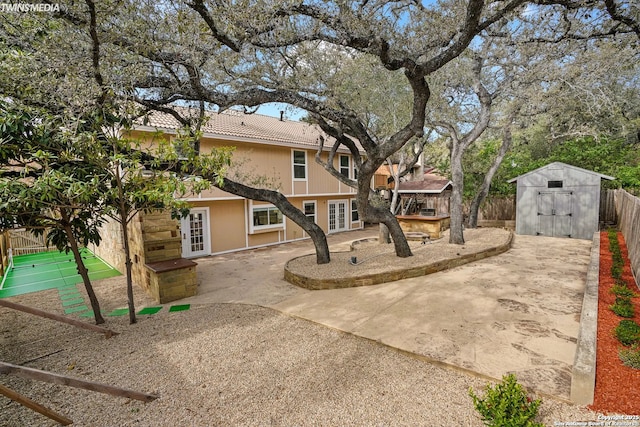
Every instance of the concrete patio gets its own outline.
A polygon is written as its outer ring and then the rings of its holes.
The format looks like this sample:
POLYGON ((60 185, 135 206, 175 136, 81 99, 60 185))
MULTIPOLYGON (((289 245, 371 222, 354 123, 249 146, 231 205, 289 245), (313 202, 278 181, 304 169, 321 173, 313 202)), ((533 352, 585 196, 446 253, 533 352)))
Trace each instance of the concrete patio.
MULTIPOLYGON (((590 262, 591 241, 517 235, 514 239, 512 249, 500 255, 431 275, 372 286, 332 290, 310 291, 293 286, 283 279, 283 265, 290 258, 313 252, 313 245, 308 241, 198 259, 199 295, 180 301, 185 304, 240 303, 260 305, 373 340, 417 355, 434 363, 445 364, 481 376, 496 378, 510 372, 515 373, 520 381, 540 392, 565 399, 570 398, 572 365, 575 357, 585 283, 590 262)), ((351 241, 376 236, 377 228, 329 236, 331 251, 348 250, 351 241)))

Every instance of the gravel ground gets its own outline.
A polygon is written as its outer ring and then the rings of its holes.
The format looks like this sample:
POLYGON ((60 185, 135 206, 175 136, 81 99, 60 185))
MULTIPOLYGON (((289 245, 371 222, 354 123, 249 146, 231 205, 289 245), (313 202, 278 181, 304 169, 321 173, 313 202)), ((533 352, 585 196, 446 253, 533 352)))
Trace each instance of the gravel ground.
POLYGON ((381 245, 374 241, 367 241, 354 245, 355 250, 350 252, 331 252, 331 263, 322 265, 317 265, 315 255, 302 256, 289 261, 286 266, 292 273, 302 276, 317 279, 334 279, 347 277, 355 277, 387 271, 402 270, 424 264, 431 264, 465 254, 477 252, 505 244, 511 236, 511 232, 505 229, 493 228, 466 229, 464 233, 465 241, 464 245, 449 244, 449 230, 444 231, 442 238, 423 245, 420 241, 409 241, 413 256, 406 258, 398 258, 395 254, 393 245, 381 245), (352 256, 357 256, 357 265, 352 265, 349 261, 352 256))
MULTIPOLYGON (((458 372, 437 367, 373 342, 260 307, 234 304, 193 305, 192 310, 170 313, 165 309, 152 316, 140 316, 138 324, 128 325, 127 317, 107 318, 107 326, 121 333, 108 340, 101 335, 0 307, 1 342, 0 360, 158 395, 158 399, 149 403, 3 375, 5 385, 74 420, 74 426, 379 426, 482 426, 467 394, 469 387, 480 390, 485 386, 484 380, 458 372)), ((0 426, 51 426, 57 424, 1 396, 0 426)), ((541 408, 541 420, 552 427, 557 422, 595 420, 597 415, 581 408, 547 399, 541 408)), ((123 278, 95 284, 104 307, 122 307, 125 303, 123 278)), ((60 303, 55 290, 11 298, 12 301, 61 313, 60 303)), ((145 295, 138 295, 139 305, 144 305, 145 295)))

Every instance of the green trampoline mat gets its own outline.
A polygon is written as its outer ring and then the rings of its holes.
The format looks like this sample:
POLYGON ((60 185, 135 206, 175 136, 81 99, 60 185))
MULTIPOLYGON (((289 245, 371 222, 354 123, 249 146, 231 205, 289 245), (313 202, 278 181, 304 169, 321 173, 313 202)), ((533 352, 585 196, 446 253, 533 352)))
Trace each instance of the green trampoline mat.
POLYGON ((169 312, 176 312, 180 311, 189 310, 190 308, 190 304, 187 304, 183 305, 176 305, 172 306, 169 308, 169 312))
MULTIPOLYGON (((13 267, 6 272, 6 277, 0 293, 0 298, 7 297, 56 288, 65 288, 83 282, 77 271, 77 266, 71 253, 67 254, 54 251, 35 254, 17 256, 13 258, 13 267)), ((83 249, 82 254, 84 263, 89 272, 89 277, 92 281, 120 275, 119 272, 96 257, 88 249, 83 249)))
POLYGON ((137 314, 140 315, 150 315, 155 314, 160 311, 163 307, 159 306, 161 307, 155 306, 157 307, 146 307, 140 310, 137 314))
POLYGON ((118 308, 120 309, 115 309, 111 312, 106 315, 109 316, 113 316, 111 317, 118 316, 123 316, 128 314, 128 308, 118 308))

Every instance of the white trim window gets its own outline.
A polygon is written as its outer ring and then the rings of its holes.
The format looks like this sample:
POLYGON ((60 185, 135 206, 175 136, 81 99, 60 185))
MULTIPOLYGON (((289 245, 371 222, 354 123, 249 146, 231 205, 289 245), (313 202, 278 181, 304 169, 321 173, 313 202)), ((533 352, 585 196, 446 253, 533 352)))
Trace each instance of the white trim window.
POLYGON ((341 174, 346 177, 349 178, 351 177, 351 173, 350 158, 348 155, 340 155, 339 158, 339 166, 340 174, 341 174))
POLYGON ((279 209, 272 205, 259 205, 252 207, 251 232, 272 229, 282 229, 284 225, 284 219, 283 215, 279 209))
POLYGON ((310 218, 314 223, 316 223, 317 207, 316 201, 303 201, 303 211, 306 217, 310 218))
POLYGON ((307 155, 306 151, 296 150, 292 150, 292 157, 293 179, 297 181, 303 181, 307 179, 307 155))
POLYGON ((359 222, 359 213, 357 209, 357 204, 356 199, 352 199, 350 200, 351 204, 351 222, 359 222))

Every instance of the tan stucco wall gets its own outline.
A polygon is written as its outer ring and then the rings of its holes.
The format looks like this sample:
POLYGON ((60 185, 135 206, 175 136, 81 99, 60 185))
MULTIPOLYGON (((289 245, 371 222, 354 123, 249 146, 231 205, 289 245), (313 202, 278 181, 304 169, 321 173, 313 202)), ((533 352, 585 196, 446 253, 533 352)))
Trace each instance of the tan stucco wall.
MULTIPOLYGON (((200 146, 203 153, 209 152, 215 147, 235 147, 233 158, 235 163, 243 171, 240 175, 246 183, 251 176, 263 176, 278 184, 280 192, 288 196, 291 203, 301 209, 303 201, 316 201, 316 221, 323 230, 328 231, 328 200, 345 200, 348 204, 348 212, 350 216, 350 200, 355 196, 355 190, 341 183, 315 162, 316 150, 312 148, 285 146, 248 142, 241 142, 222 139, 202 138, 200 146), (293 150, 306 152, 307 180, 293 180, 293 150)), ((307 237, 301 228, 290 220, 285 218, 285 228, 278 230, 250 233, 250 205, 258 206, 261 202, 251 202, 216 188, 212 188, 200 194, 188 197, 194 207, 209 207, 209 234, 212 254, 278 243, 307 237)), ((162 138, 169 139, 174 137, 170 134, 157 134, 133 131, 130 136, 146 140, 145 147, 162 138)), ((349 215, 347 222, 350 229, 361 227, 361 222, 351 223, 349 215)), ((335 158, 335 164, 338 168, 339 154, 335 158)), ((325 152, 323 158, 328 159, 325 152)))
MULTIPOLYGON (((244 177, 241 181, 247 182, 248 175, 265 177, 279 186, 279 191, 286 195, 294 195, 312 194, 321 195, 333 193, 350 194, 355 193, 355 190, 341 183, 333 177, 320 165, 315 162, 316 150, 299 147, 282 146, 259 143, 242 142, 222 139, 201 138, 200 147, 202 153, 210 152, 214 147, 234 147, 232 171, 235 166, 242 170, 240 175, 244 177), (293 181, 292 150, 306 151, 307 175, 307 181, 293 181)), ((143 142, 141 147, 148 148, 161 139, 173 139, 173 135, 169 134, 135 131, 129 132, 130 138, 136 138, 143 142)), ((212 188, 201 193, 200 198, 229 198, 234 196, 216 188, 212 188)), ((339 169, 339 155, 335 155, 334 166, 339 169)), ((329 154, 323 153, 322 158, 326 161, 329 154)))
POLYGON ((244 200, 223 200, 225 201, 205 202, 194 202, 192 207, 209 207, 209 216, 211 247, 212 253, 222 252, 245 247, 245 217, 244 200))
POLYGON ((284 230, 275 230, 273 231, 263 232, 249 235, 248 238, 249 244, 251 247, 260 246, 283 242, 285 241, 284 236, 284 230))

